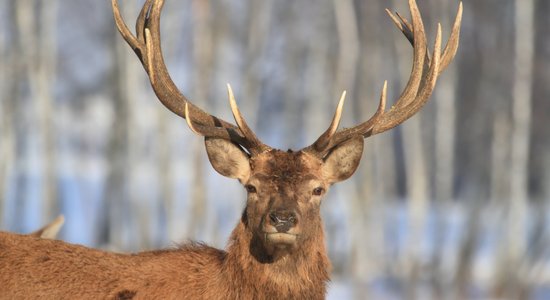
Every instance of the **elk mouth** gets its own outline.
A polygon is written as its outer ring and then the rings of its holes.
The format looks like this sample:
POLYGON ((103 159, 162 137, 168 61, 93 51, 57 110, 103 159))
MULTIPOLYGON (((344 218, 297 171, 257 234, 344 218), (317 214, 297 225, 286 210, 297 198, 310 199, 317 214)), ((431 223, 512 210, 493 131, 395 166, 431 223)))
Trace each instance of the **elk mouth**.
POLYGON ((265 236, 265 240, 269 243, 274 245, 287 246, 291 246, 295 244, 297 239, 297 235, 295 234, 278 232, 272 233, 267 233, 266 231, 265 236))

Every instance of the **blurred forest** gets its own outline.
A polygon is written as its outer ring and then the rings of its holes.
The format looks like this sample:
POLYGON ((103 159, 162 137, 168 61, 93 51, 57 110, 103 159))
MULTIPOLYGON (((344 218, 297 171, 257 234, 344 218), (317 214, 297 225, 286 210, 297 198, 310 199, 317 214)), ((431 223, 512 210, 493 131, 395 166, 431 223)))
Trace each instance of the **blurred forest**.
MULTIPOLYGON (((328 298, 421 299, 548 299, 550 295, 550 120, 550 0, 465 0, 460 47, 455 60, 440 78, 432 99, 417 115, 390 132, 368 139, 360 168, 351 180, 333 187, 323 203, 323 215, 334 275, 328 298)), ((223 248, 244 207, 245 191, 237 181, 224 178, 209 166, 202 140, 190 132, 184 120, 170 113, 156 98, 137 58, 115 29, 109 1, 70 0, 0 0, 0 229, 28 233, 62 213, 67 218, 60 237, 65 241, 119 251, 134 251, 172 246, 194 238, 223 248)), ((162 22, 163 44, 167 67, 177 85, 194 103, 225 120, 232 120, 224 83, 231 83, 244 116, 264 142, 279 149, 298 149, 313 142, 327 127, 342 89, 348 92, 342 126, 351 126, 370 117, 376 108, 382 83, 389 80, 388 100, 396 99, 409 77, 413 49, 383 11, 386 7, 409 16, 407 0, 180 0, 166 1, 162 22)), ((418 0, 431 43, 439 21, 447 38, 458 7, 457 0, 418 0)), ((122 0, 120 4, 128 23, 134 23, 143 1, 122 0)))

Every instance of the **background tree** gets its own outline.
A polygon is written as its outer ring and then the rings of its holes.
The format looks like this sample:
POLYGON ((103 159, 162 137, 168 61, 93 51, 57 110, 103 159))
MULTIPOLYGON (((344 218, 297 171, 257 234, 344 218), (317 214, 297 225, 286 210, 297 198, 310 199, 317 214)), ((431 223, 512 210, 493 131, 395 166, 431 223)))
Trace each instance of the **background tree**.
MULTIPOLYGON (((323 212, 335 280, 329 295, 334 298, 373 297, 454 298, 539 295, 548 284, 548 206, 550 194, 550 139, 547 131, 550 93, 550 5, 547 0, 465 1, 461 41, 456 59, 439 80, 434 94, 421 113, 391 132, 367 140, 363 162, 352 181, 336 186, 324 201, 323 212)), ((158 102, 136 57, 116 32, 108 0, 91 4, 84 0, 62 1, 15 0, 0 2, 0 222, 2 230, 29 232, 63 212, 67 222, 60 236, 67 241, 124 251, 164 247, 194 237, 221 248, 243 207, 244 192, 237 183, 220 177, 207 165, 202 140, 190 133, 182 119, 170 113, 158 102)), ((408 16, 406 1, 349 0, 268 0, 187 0, 166 2, 162 23, 163 49, 171 75, 185 95, 207 110, 231 120, 225 88, 227 82, 232 84, 242 111, 263 141, 275 147, 298 149, 309 143, 326 127, 342 90, 348 90, 342 126, 351 126, 373 114, 382 82, 388 78, 390 99, 396 99, 410 70, 411 48, 383 11, 387 7, 408 16)), ((437 21, 441 21, 445 32, 450 30, 459 1, 418 0, 430 39, 434 38, 437 21)), ((120 1, 126 20, 134 20, 143 1, 120 1)))

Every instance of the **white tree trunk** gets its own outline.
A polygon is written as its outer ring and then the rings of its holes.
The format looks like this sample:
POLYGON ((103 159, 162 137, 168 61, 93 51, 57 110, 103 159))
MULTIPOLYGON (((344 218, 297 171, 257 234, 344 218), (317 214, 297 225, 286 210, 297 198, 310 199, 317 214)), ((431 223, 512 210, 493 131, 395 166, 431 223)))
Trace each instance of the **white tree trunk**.
POLYGON ((53 113, 55 109, 54 108, 53 88, 55 87, 56 76, 57 52, 57 24, 58 0, 50 0, 47 5, 42 5, 40 13, 40 32, 37 32, 36 40, 38 41, 37 66, 37 72, 35 80, 37 81, 37 93, 35 101, 37 102, 37 110, 42 148, 42 173, 43 197, 42 214, 44 221, 52 220, 58 212, 58 198, 57 186, 58 180, 56 146, 55 139, 56 135, 55 120, 53 113))
POLYGON ((534 47, 533 27, 534 23, 534 0, 516 0, 515 13, 515 36, 516 40, 515 47, 515 78, 513 88, 513 103, 512 116, 513 120, 511 154, 510 189, 510 228, 509 232, 510 252, 511 257, 517 259, 525 252, 526 219, 528 196, 528 165, 529 153, 532 93, 532 82, 534 47))

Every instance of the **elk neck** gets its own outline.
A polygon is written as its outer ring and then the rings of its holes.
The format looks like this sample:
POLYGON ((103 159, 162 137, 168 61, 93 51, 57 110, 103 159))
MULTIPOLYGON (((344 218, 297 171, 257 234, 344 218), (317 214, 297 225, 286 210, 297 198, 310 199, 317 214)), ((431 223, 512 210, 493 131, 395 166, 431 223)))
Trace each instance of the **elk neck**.
POLYGON ((255 242, 255 235, 247 228, 245 212, 237 226, 231 234, 223 267, 223 271, 231 282, 246 282, 250 284, 250 288, 257 291, 264 291, 268 290, 271 295, 280 295, 279 299, 290 299, 298 296, 304 299, 324 299, 327 284, 331 267, 325 248, 324 235, 321 220, 318 220, 317 232, 308 239, 303 241, 303 245, 291 253, 278 257, 274 257, 267 254, 260 243, 255 242))

